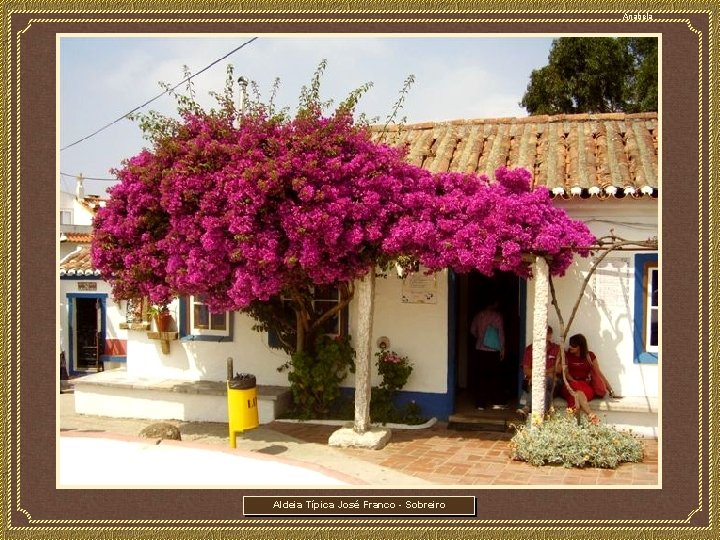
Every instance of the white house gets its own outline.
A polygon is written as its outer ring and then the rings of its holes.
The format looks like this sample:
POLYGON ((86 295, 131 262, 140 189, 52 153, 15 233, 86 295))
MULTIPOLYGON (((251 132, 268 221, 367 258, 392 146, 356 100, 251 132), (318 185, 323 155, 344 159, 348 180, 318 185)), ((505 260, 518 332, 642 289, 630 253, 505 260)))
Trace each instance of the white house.
MULTIPOLYGON (((433 171, 485 172, 492 179, 495 168, 502 166, 529 168, 535 186, 546 186, 554 194, 554 202, 574 218, 583 220, 597 237, 610 234, 637 240, 659 236, 658 123, 657 113, 626 114, 614 113, 471 120, 389 127, 384 133, 377 129, 373 136, 407 148, 409 161, 433 171)), ((418 402, 425 414, 446 420, 465 412, 469 402, 465 392, 468 356, 472 343, 468 332, 471 319, 489 290, 500 296, 507 330, 506 377, 503 388, 510 403, 520 395, 519 365, 523 350, 531 337, 534 282, 498 272, 493 278, 475 274, 461 275, 445 270, 429 278, 419 275, 404 279, 391 275, 377 281, 373 342, 386 335, 393 349, 411 359, 415 368, 401 398, 418 402)), ((269 345, 269 335, 252 331, 252 320, 239 312, 214 317, 205 325, 196 321, 204 309, 191 298, 175 302, 171 307, 178 329, 164 350, 157 334, 146 330, 128 330, 126 371, 89 377, 76 387, 77 411, 121 416, 153 414, 155 418, 226 420, 222 390, 204 392, 216 395, 213 404, 177 390, 178 386, 191 387, 226 379, 226 358, 233 357, 235 370, 256 374, 259 386, 287 387, 287 376, 275 369, 286 361, 286 355, 269 345)), ((615 390, 624 398, 595 404, 601 414, 625 413, 616 423, 634 425, 649 434, 657 435, 660 355, 659 304, 660 269, 658 252, 622 251, 609 255, 590 282, 570 333, 584 333, 615 390)), ((566 321, 589 266, 589 260, 578 258, 565 276, 554 281, 566 321)), ((347 313, 349 334, 356 327, 356 306, 353 301, 347 313)), ((548 322, 557 329, 558 319, 549 305, 548 322)), ((352 375, 345 384, 353 386, 352 375)))
POLYGON ((77 180, 75 194, 61 191, 59 195, 59 220, 60 226, 59 259, 59 309, 58 316, 61 350, 65 352, 68 371, 71 375, 124 367, 127 347, 127 330, 122 327, 126 323, 125 302, 121 305, 112 301, 111 286, 100 278, 99 272, 92 268, 89 251, 92 238, 92 219, 95 212, 105 202, 99 195, 85 195, 82 177, 77 180))

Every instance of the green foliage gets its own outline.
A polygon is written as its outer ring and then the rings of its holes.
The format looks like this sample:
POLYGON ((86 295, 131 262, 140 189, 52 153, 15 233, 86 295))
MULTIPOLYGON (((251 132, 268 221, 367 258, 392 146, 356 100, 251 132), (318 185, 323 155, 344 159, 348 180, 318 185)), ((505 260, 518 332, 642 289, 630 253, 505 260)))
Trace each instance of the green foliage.
POLYGON ((386 388, 380 387, 373 387, 371 390, 370 415, 372 421, 383 424, 392 423, 415 425, 424 423, 428 420, 422 415, 422 411, 419 405, 413 401, 405 404, 401 407, 397 406, 394 400, 395 392, 390 391, 386 388))
POLYGON ((657 80, 658 62, 656 38, 610 38, 567 37, 554 40, 548 59, 548 65, 532 72, 529 85, 520 103, 531 114, 579 113, 583 112, 596 113, 623 111, 631 112, 646 111, 657 111, 657 80))
POLYGON ((422 423, 426 420, 421 415, 421 409, 415 402, 411 402, 400 408, 396 407, 395 400, 398 391, 404 387, 413 370, 412 364, 406 356, 402 356, 382 346, 380 351, 375 354, 377 368, 382 380, 378 387, 373 387, 371 391, 370 414, 372 421, 383 423, 394 423, 417 424, 422 423))
POLYGON ((395 352, 383 347, 376 354, 376 366, 382 378, 382 382, 380 383, 380 387, 393 393, 401 389, 406 383, 413 370, 413 367, 407 356, 402 356, 395 352))
POLYGON ((540 425, 520 426, 510 443, 511 457, 516 460, 526 461, 532 465, 539 466, 547 464, 568 467, 580 467, 615 468, 622 462, 642 462, 644 454, 643 443, 628 432, 620 431, 611 426, 591 423, 583 416, 579 421, 573 413, 566 411, 558 413, 551 413, 540 425))
POLYGON ((326 335, 321 335, 316 339, 313 349, 294 353, 291 358, 290 365, 291 369, 288 375, 295 406, 294 415, 301 419, 320 418, 327 418, 336 403, 341 396, 340 384, 345 378, 354 361, 354 349, 350 346, 350 337, 340 337, 332 338, 326 335))
POLYGON ((634 72, 629 83, 627 112, 658 111, 658 39, 649 37, 644 38, 619 38, 627 46, 633 58, 634 72))

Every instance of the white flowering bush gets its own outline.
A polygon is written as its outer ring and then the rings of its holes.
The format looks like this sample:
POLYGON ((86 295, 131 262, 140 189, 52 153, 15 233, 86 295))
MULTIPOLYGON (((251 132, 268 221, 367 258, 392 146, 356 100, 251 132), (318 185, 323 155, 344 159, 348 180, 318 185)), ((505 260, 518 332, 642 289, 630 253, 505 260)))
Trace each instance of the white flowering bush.
POLYGON ((579 467, 615 468, 622 462, 642 462, 644 455, 644 447, 643 442, 629 432, 621 431, 609 425, 591 422, 584 417, 578 419, 572 410, 568 409, 563 412, 550 413, 543 422, 531 422, 530 426, 520 426, 517 432, 510 442, 510 452, 512 459, 524 461, 536 466, 547 465, 561 465, 568 468, 579 467))

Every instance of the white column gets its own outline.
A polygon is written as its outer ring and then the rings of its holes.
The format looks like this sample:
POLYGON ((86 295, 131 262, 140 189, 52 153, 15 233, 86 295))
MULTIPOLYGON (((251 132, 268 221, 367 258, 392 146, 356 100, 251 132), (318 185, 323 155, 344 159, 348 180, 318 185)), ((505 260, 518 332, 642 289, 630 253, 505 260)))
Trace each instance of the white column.
POLYGON ((371 365, 372 343, 371 345, 374 305, 375 279, 375 270, 373 267, 363 279, 356 283, 355 293, 358 303, 358 320, 356 340, 355 379, 355 409, 354 432, 359 433, 364 433, 370 429, 371 365))
POLYGON ((533 274, 535 283, 534 292, 532 355, 532 396, 531 411, 538 414, 541 419, 545 409, 545 386, 547 318, 549 291, 549 270, 547 262, 543 257, 537 256, 534 261, 533 274))

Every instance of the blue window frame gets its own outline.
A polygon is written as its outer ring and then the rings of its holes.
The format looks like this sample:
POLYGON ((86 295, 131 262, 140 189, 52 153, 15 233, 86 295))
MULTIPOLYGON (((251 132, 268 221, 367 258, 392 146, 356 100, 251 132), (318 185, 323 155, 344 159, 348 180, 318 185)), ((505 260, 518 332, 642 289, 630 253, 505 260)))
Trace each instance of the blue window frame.
POLYGON ((233 321, 232 312, 227 311, 215 314, 210 312, 206 304, 199 298, 192 296, 180 298, 179 307, 179 326, 180 339, 188 341, 212 341, 221 342, 233 340, 233 321))
POLYGON ((659 294, 661 285, 657 253, 635 255, 635 283, 634 306, 634 363, 657 364, 659 360, 659 294))

